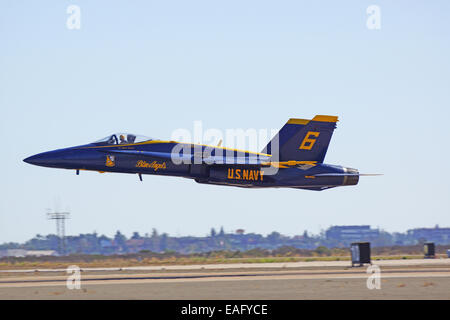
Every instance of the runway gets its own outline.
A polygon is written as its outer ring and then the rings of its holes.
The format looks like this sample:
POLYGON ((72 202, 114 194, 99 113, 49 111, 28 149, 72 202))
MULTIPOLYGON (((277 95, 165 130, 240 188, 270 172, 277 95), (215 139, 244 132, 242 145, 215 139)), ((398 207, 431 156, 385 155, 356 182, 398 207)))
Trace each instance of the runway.
POLYGON ((68 275, 65 269, 11 270, 1 270, 0 275, 0 299, 196 299, 200 300, 219 299, 439 299, 450 299, 450 259, 431 259, 429 260, 396 260, 374 261, 373 264, 378 266, 380 271, 380 289, 368 289, 367 282, 372 273, 367 273, 367 266, 358 268, 349 268, 349 261, 251 264, 198 265, 182 266, 160 266, 117 268, 97 268, 81 269, 80 289, 68 289, 67 284, 68 275))

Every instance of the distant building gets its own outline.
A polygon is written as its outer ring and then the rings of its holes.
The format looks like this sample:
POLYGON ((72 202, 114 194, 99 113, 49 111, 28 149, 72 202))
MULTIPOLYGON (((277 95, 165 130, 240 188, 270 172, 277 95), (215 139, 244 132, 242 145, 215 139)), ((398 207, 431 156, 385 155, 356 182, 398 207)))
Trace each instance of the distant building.
POLYGON ((7 249, 5 250, 0 250, 0 257, 20 257, 33 256, 37 257, 42 256, 48 256, 57 255, 56 251, 52 250, 35 250, 15 249, 7 249))
POLYGON ((113 241, 109 240, 100 240, 100 246, 103 248, 113 247, 113 241))
POLYGON ((407 233, 408 236, 416 241, 423 241, 434 242, 437 244, 450 244, 450 228, 440 228, 438 225, 434 228, 420 228, 408 230, 407 233))
POLYGON ((25 257, 26 255, 26 251, 28 250, 22 249, 7 249, 3 250, 0 250, 0 257, 25 257))
POLYGON ((333 226, 329 228, 326 232, 326 239, 330 241, 334 241, 346 243, 356 242, 363 241, 367 241, 378 238, 380 234, 379 229, 371 229, 369 225, 363 225, 359 226, 333 226))
POLYGON ((26 256, 34 256, 38 257, 43 256, 53 256, 57 255, 57 252, 54 250, 27 250, 26 252, 26 256))
POLYGON ((126 241, 126 244, 128 248, 129 252, 137 252, 141 250, 143 248, 145 241, 144 239, 131 239, 126 241))

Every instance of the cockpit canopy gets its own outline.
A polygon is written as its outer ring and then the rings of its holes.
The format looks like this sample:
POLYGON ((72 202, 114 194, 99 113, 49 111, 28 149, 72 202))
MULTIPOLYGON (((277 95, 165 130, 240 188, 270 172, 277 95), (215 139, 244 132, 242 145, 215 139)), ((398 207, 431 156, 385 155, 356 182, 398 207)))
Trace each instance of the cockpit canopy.
POLYGON ((152 140, 153 139, 145 136, 126 133, 116 133, 109 136, 94 142, 96 144, 109 144, 113 145, 120 144, 131 144, 143 142, 152 140))

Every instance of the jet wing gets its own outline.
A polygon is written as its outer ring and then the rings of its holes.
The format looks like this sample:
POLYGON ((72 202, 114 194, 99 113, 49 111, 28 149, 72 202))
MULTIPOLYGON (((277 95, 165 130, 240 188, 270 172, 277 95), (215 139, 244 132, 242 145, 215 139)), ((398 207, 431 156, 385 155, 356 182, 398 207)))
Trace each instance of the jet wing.
POLYGON ((355 173, 321 173, 323 174, 318 174, 312 175, 310 176, 319 177, 336 177, 353 176, 359 176, 359 174, 355 173))
POLYGON ((245 164, 252 165, 260 165, 269 161, 270 157, 264 156, 259 156, 239 157, 235 157, 215 156, 211 156, 203 159, 206 164, 225 165, 234 165, 232 164, 239 165, 245 164))
POLYGON ((316 174, 311 176, 320 177, 331 177, 348 176, 379 176, 383 175, 383 174, 374 173, 376 174, 371 174, 349 173, 323 173, 321 174, 316 174))

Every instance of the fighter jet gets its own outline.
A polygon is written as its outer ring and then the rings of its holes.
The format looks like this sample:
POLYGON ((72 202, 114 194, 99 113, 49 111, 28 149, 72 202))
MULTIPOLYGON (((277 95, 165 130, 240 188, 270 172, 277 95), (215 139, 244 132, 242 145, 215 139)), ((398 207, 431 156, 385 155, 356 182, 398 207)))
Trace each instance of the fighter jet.
POLYGON ((41 153, 24 159, 26 163, 52 168, 73 169, 78 174, 82 170, 136 174, 143 180, 142 175, 159 175, 183 177, 192 179, 198 183, 253 188, 294 188, 319 191, 340 186, 357 185, 361 175, 357 169, 323 163, 334 130, 338 120, 338 116, 317 115, 312 119, 290 119, 260 153, 208 145, 153 139, 128 133, 118 133, 88 144, 41 153))

